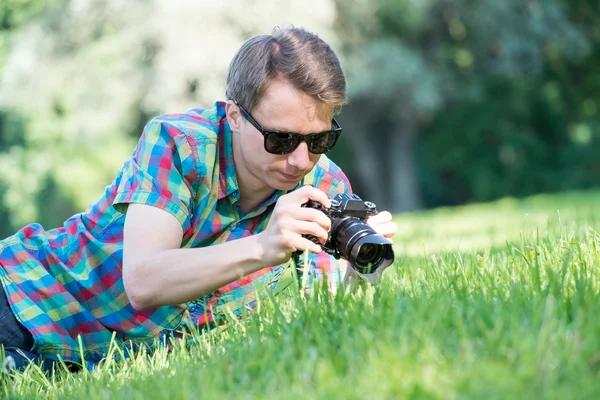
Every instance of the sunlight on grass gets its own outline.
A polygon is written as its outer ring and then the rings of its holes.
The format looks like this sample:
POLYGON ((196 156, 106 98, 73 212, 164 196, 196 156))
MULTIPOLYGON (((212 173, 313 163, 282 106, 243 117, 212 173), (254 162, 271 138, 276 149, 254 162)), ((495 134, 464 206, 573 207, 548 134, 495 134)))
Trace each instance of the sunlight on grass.
POLYGON ((541 234, 545 235, 561 226, 579 230, 589 227, 600 228, 600 211, 596 206, 600 200, 600 192, 586 192, 562 194, 554 196, 548 195, 533 196, 521 201, 509 197, 492 203, 470 205, 452 208, 440 208, 435 210, 398 216, 395 219, 399 228, 398 234, 394 239, 397 251, 401 254, 412 256, 421 256, 425 253, 444 251, 456 251, 460 252, 479 251, 497 247, 505 247, 507 241, 512 242, 520 240, 521 235, 541 234))
POLYGON ((387 271, 380 286, 363 288, 354 293, 328 294, 323 287, 308 294, 293 286, 272 300, 262 301, 258 311, 224 329, 194 337, 193 345, 179 340, 170 353, 162 348, 150 355, 142 352, 124 363, 108 362, 93 371, 46 378, 33 369, 3 380, 1 398, 84 398, 89 400, 110 398, 153 399, 225 398, 358 399, 370 398, 485 399, 506 398, 596 398, 600 393, 600 258, 599 213, 594 209, 600 198, 599 192, 532 197, 521 201, 509 200, 395 217, 401 229, 395 244, 400 259, 387 271))

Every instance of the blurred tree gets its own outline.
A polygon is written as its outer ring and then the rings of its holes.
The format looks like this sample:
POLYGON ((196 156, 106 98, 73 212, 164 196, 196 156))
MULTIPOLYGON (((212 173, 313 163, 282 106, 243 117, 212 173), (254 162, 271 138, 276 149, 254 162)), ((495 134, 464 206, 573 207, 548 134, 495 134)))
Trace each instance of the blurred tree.
POLYGON ((37 15, 44 11, 46 7, 57 0, 3 0, 0 4, 0 35, 16 29, 22 24, 27 22, 37 15))
MULTIPOLYGON (((338 0, 336 28, 344 40, 343 47, 351 85, 351 101, 344 119, 347 132, 355 139, 357 158, 363 165, 356 171, 361 174, 360 183, 368 193, 372 193, 375 201, 394 211, 408 211, 423 207, 417 148, 420 134, 435 117, 444 115, 453 105, 466 103, 481 104, 488 98, 495 95, 493 82, 503 79, 510 83, 521 84, 523 78, 534 80, 542 74, 550 53, 564 60, 580 60, 589 53, 591 45, 584 32, 571 22, 562 3, 556 0, 522 2, 518 0, 495 1, 449 0, 430 0, 418 2, 409 0, 349 1, 338 0)), ((438 152, 458 152, 457 158, 470 169, 467 151, 457 144, 469 129, 475 115, 465 115, 466 109, 459 108, 461 115, 455 131, 437 131, 438 152)), ((489 114, 486 122, 494 121, 495 116, 489 114)))
POLYGON ((268 33, 277 25, 297 24, 317 32, 331 42, 336 42, 329 28, 336 13, 330 1, 308 0, 301 3, 291 0, 279 1, 275 7, 269 0, 255 0, 250 4, 241 0, 233 0, 226 3, 183 0, 174 4, 162 1, 82 0, 8 0, 7 4, 0 1, 0 17, 9 21, 0 56, 0 107, 11 121, 0 129, 0 237, 6 236, 24 224, 37 221, 51 228, 74 212, 81 211, 100 194, 132 151, 144 125, 155 115, 168 112, 180 112, 197 107, 210 107, 217 100, 223 100, 226 72, 230 60, 243 41, 253 34, 268 33), (18 142, 2 142, 2 138, 17 131, 18 142), (11 220, 9 226, 1 223, 4 218, 11 220))
POLYGON ((6 236, 26 223, 36 221, 51 227, 90 204, 104 190, 133 148, 144 124, 156 114, 207 106, 224 97, 225 71, 236 49, 251 34, 268 32, 274 26, 294 23, 317 32, 339 52, 348 76, 350 101, 340 117, 345 133, 331 155, 346 170, 358 194, 394 211, 493 199, 505 195, 522 196, 538 192, 595 186, 600 169, 599 148, 600 49, 599 4, 591 0, 476 1, 472 0, 331 0, 279 1, 276 5, 268 0, 218 2, 178 1, 177 5, 157 0, 0 0, 0 237, 6 236))
POLYGON ((484 201, 508 195, 523 196, 535 193, 589 188, 597 185, 597 177, 600 170, 600 160, 595 156, 600 148, 600 133, 595 101, 600 95, 598 62, 600 54, 600 39, 595 17, 599 16, 597 3, 586 0, 563 3, 565 14, 585 37, 589 51, 585 57, 558 51, 555 44, 547 42, 543 52, 543 66, 540 72, 515 76, 496 76, 488 78, 484 83, 485 98, 478 101, 466 101, 453 105, 437 115, 433 122, 424 130, 420 146, 421 164, 424 168, 421 184, 430 207, 445 204, 460 204, 472 201, 484 201), (452 131, 451 140, 443 139, 452 131))

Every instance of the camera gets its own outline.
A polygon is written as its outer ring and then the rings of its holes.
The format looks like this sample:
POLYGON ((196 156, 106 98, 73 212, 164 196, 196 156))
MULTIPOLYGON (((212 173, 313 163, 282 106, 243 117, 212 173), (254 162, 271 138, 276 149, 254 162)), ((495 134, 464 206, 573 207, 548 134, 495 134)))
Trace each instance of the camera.
POLYGON ((355 270, 364 274, 369 274, 386 267, 394 262, 394 253, 391 241, 375 232, 366 222, 367 218, 378 213, 375 203, 364 201, 357 195, 343 193, 337 195, 332 199, 330 208, 323 207, 321 203, 310 200, 302 206, 316 209, 325 213, 333 221, 326 243, 322 244, 316 236, 310 235, 304 235, 311 241, 321 246, 323 250, 332 255, 337 259, 342 258, 348 261, 355 270))

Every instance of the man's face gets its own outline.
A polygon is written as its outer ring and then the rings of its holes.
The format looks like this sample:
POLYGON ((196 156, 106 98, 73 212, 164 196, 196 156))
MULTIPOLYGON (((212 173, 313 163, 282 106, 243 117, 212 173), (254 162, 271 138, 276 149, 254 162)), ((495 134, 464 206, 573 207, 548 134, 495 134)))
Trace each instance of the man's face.
MULTIPOLYGON (((238 144, 236 152, 236 169, 244 168, 246 173, 254 182, 246 182, 256 189, 272 188, 278 190, 289 190, 295 187, 305 175, 309 173, 322 155, 309 152, 306 142, 302 141, 298 147, 291 153, 282 155, 272 154, 266 151, 264 145, 264 135, 242 116, 237 116, 237 137, 233 142, 238 144)), ((253 118, 266 130, 275 130, 300 133, 304 135, 327 130, 331 128, 331 116, 324 112, 323 105, 308 95, 295 89, 291 84, 282 79, 273 79, 269 83, 260 102, 251 112, 253 118)))

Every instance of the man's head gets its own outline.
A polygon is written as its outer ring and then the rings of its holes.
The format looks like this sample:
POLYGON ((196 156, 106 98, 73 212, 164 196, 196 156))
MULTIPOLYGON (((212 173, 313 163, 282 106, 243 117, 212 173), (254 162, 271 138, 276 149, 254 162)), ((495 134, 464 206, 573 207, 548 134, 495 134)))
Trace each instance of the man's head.
POLYGON ((346 100, 346 81, 337 56, 329 46, 316 35, 299 28, 275 29, 272 35, 261 35, 253 37, 244 43, 231 62, 227 78, 226 94, 228 99, 227 111, 228 121, 234 134, 234 155, 237 169, 243 168, 246 174, 256 180, 252 186, 259 188, 265 186, 275 189, 291 189, 313 168, 322 153, 332 147, 341 130, 336 128, 333 116, 339 112, 346 100), (287 136, 272 135, 267 131, 283 131, 293 133, 287 136))
POLYGON ((316 35, 301 28, 290 28, 284 29, 276 28, 271 35, 258 35, 247 40, 238 51, 230 63, 226 86, 226 95, 229 100, 234 100, 251 112, 260 102, 269 82, 277 77, 289 82, 297 89, 318 101, 322 107, 323 118, 328 119, 340 111, 346 100, 346 82, 338 58, 329 45, 316 35))

